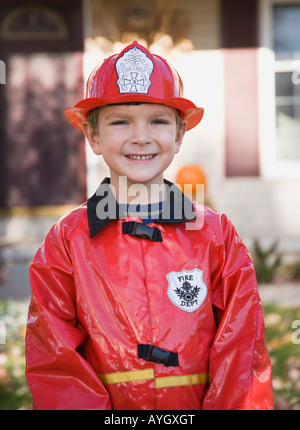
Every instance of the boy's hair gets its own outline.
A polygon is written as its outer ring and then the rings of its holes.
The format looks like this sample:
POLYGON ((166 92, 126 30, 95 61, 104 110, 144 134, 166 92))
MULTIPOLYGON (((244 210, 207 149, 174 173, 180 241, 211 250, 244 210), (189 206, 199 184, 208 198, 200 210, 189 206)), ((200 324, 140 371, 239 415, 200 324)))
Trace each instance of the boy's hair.
MULTIPOLYGON (((98 122, 99 112, 101 108, 102 107, 99 107, 92 109, 89 113, 87 120, 87 121, 93 132, 97 134, 98 132, 98 122)), ((183 127, 183 121, 179 110, 175 109, 176 111, 176 123, 177 131, 181 130, 183 127)), ((142 103, 138 103, 132 102, 134 103, 126 103, 126 105, 135 105, 140 104, 142 103)))

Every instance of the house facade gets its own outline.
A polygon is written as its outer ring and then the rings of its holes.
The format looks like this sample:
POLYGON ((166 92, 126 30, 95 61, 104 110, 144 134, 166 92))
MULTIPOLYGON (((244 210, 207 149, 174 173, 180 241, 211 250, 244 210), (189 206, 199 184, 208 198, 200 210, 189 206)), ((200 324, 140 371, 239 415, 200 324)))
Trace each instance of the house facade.
POLYGON ((207 178, 206 195, 214 208, 228 215, 249 248, 256 237, 263 246, 278 240, 280 252, 300 253, 300 4, 300 0, 217 0, 159 0, 127 0, 91 0, 26 2, 13 0, 8 3, 0 0, 0 58, 6 65, 6 83, 1 85, 0 150, 1 179, 0 190, 0 236, 8 240, 13 237, 16 243, 29 236, 33 239, 44 236, 49 226, 70 206, 79 204, 93 193, 107 170, 102 160, 95 157, 77 130, 73 129, 64 119, 63 108, 74 104, 84 96, 84 83, 95 65, 134 40, 144 43, 151 51, 166 58, 179 71, 184 83, 186 96, 205 109, 203 121, 186 135, 181 151, 167 173, 167 178, 174 181, 179 168, 192 164, 200 165, 207 178))

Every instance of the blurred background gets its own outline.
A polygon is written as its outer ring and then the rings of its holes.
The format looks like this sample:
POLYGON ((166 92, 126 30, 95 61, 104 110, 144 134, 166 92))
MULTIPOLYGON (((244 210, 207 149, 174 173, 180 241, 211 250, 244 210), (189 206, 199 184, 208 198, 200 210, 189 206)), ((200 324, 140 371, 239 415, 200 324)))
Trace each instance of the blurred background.
POLYGON ((94 67, 104 59, 136 40, 167 60, 177 69, 183 79, 186 97, 206 110, 201 124, 186 134, 184 144, 165 176, 174 182, 183 168, 197 167, 205 180, 205 201, 215 209, 228 215, 253 256, 266 319, 267 339, 272 360, 276 409, 300 409, 300 338, 297 334, 300 320, 300 0, 126 0, 31 0, 0 1, 0 232, 0 337, 0 409, 28 409, 31 403, 24 375, 24 330, 30 292, 28 269, 31 259, 53 223, 71 208, 80 204, 93 194, 100 182, 108 173, 103 162, 95 156, 86 144, 80 131, 73 128, 65 119, 63 110, 84 97, 86 79, 94 67))

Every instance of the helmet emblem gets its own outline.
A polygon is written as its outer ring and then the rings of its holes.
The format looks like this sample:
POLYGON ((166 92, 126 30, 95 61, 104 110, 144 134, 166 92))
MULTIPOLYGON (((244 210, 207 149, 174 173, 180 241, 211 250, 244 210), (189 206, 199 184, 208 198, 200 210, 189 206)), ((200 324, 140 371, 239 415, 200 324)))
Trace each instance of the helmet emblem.
POLYGON ((152 74, 154 66, 152 61, 143 51, 136 47, 133 47, 127 51, 117 60, 115 65, 118 78, 117 83, 120 93, 134 93, 147 94, 151 83, 150 78, 152 74))
POLYGON ((195 268, 194 270, 190 271, 183 270, 182 272, 171 272, 166 275, 169 284, 168 287, 168 295, 173 304, 179 308, 187 312, 193 312, 201 306, 205 299, 207 295, 207 287, 203 280, 203 271, 199 269, 195 268))

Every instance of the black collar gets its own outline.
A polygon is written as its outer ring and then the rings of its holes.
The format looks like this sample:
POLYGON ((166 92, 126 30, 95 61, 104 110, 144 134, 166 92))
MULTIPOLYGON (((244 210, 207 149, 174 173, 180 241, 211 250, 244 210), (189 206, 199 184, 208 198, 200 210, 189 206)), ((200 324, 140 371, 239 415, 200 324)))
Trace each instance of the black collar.
MULTIPOLYGON (((87 202, 87 211, 90 233, 91 238, 95 236, 105 225, 115 219, 126 218, 126 214, 121 212, 119 205, 113 195, 109 186, 110 182, 110 178, 105 178, 100 185, 96 192, 87 202)), ((171 223, 182 223, 194 220, 198 217, 194 212, 191 200, 184 195, 174 184, 164 179, 164 182, 168 191, 168 203, 155 222, 160 224, 171 223)))

